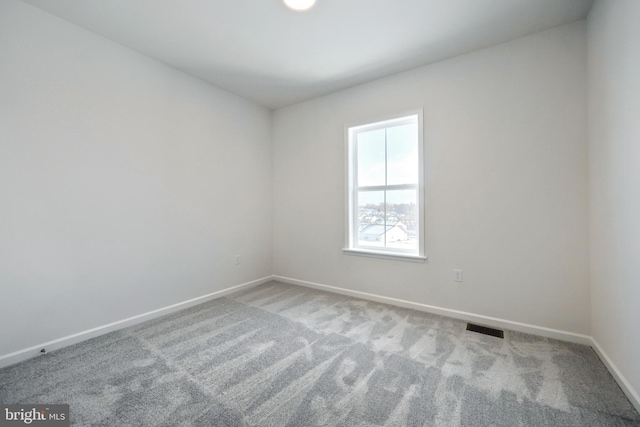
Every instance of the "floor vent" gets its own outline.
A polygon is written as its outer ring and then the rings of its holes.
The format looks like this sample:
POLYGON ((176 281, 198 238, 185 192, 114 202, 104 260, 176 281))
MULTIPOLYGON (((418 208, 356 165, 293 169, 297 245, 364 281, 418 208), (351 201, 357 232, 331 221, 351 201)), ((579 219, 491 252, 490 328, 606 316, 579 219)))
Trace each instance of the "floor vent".
POLYGON ((501 330, 496 329, 488 327, 468 323, 467 326, 467 330, 496 337, 500 338, 504 338, 504 332, 501 330))

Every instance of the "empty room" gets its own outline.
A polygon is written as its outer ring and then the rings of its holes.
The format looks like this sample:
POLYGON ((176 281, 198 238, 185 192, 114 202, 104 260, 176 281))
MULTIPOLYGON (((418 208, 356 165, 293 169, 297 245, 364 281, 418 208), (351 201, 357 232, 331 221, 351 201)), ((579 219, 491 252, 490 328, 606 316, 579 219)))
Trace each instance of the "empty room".
POLYGON ((640 426, 640 0, 175 0, 0 0, 0 426, 640 426))

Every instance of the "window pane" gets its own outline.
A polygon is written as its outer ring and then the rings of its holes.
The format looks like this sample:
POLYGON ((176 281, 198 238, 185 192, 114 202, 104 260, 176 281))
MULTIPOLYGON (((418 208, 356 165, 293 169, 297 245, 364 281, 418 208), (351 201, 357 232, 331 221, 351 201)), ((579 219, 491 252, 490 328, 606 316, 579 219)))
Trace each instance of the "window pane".
POLYGON ((360 246, 384 247, 384 224, 385 220, 384 203, 384 191, 360 191, 358 194, 358 222, 358 234, 357 239, 360 246))
POLYGON ((358 186, 364 186, 385 185, 385 129, 380 129, 372 131, 357 133, 357 148, 358 186))
POLYGON ((418 150, 418 124, 412 124, 387 128, 387 185, 412 184, 418 183, 418 171, 419 167, 418 150))
POLYGON ((417 190, 396 190, 392 191, 387 191, 387 206, 386 211, 387 219, 386 242, 387 247, 392 248, 414 250, 418 250, 418 242, 417 238, 418 224, 417 190))

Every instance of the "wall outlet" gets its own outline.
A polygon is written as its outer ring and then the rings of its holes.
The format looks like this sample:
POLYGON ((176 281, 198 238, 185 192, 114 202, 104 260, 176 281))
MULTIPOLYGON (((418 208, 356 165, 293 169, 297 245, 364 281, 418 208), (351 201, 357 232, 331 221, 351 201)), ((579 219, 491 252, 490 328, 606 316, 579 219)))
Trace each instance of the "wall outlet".
POLYGON ((463 271, 460 269, 455 269, 453 270, 454 274, 454 281, 457 282, 462 282, 463 280, 463 271))
POLYGON ((236 265, 240 265, 241 261, 241 259, 240 255, 236 255, 236 265))

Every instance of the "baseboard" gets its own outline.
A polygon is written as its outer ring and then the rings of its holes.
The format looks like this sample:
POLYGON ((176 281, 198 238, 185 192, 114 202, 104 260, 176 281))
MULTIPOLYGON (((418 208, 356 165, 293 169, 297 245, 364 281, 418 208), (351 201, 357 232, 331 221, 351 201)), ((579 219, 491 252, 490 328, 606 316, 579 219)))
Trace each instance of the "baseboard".
POLYGON ((363 292, 280 276, 272 275, 251 281, 145 313, 95 328, 64 337, 1 356, 0 357, 0 369, 40 355, 40 349, 46 348, 48 352, 62 348, 111 332, 141 323, 218 298, 274 280, 301 286, 397 306, 442 315, 495 327, 591 346, 612 375, 635 408, 640 412, 640 394, 633 388, 597 341, 593 337, 569 332, 455 310, 363 292))
POLYGON ((282 276, 274 275, 273 280, 345 295, 388 304, 446 316, 500 328, 581 344, 592 347, 598 356, 612 375, 636 410, 640 413, 640 395, 631 385, 595 339, 590 336, 517 322, 455 310, 438 307, 399 299, 326 285, 282 276))
POLYGON ((364 299, 417 310, 450 317, 470 322, 479 323, 487 326, 521 332, 590 346, 593 340, 590 336, 528 324, 466 312, 434 306, 373 294, 306 281, 291 278, 282 276, 274 275, 273 280, 326 291, 364 299))
POLYGON ((591 341, 592 341, 591 346, 612 375, 620 387, 638 412, 640 412, 640 395, 631 385, 622 374, 597 341, 592 336, 591 341))
POLYGON ((8 366, 41 355, 40 350, 44 348, 49 352, 62 348, 111 332, 131 326, 188 308, 211 300, 273 280, 272 276, 269 276, 251 281, 178 303, 118 321, 84 331, 37 345, 1 356, 0 357, 0 368, 8 366))

